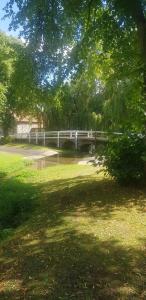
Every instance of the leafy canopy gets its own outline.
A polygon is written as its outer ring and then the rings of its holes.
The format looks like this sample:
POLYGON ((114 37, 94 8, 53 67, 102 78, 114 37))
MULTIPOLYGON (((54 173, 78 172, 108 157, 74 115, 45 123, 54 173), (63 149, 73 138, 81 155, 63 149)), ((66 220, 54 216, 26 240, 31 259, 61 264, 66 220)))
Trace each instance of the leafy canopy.
MULTIPOLYGON (((27 43, 27 47, 32 54, 34 62, 39 66, 38 71, 38 82, 45 95, 48 90, 48 107, 51 107, 49 94, 53 95, 54 103, 58 93, 58 87, 62 88, 64 80, 71 80, 73 77, 73 88, 74 86, 74 79, 80 82, 83 74, 89 74, 87 79, 90 85, 90 78, 92 78, 92 85, 95 81, 101 83, 102 87, 103 107, 103 117, 107 127, 109 127, 111 118, 112 127, 127 128, 137 129, 141 128, 145 121, 144 117, 146 88, 146 0, 76 0, 52 0, 48 1, 34 0, 8 0, 5 8, 7 16, 11 17, 11 27, 16 28, 21 25, 23 29, 21 33, 24 37, 27 43), (14 5, 17 5, 18 10, 14 10, 14 5)), ((86 107, 86 100, 83 105, 86 107)))

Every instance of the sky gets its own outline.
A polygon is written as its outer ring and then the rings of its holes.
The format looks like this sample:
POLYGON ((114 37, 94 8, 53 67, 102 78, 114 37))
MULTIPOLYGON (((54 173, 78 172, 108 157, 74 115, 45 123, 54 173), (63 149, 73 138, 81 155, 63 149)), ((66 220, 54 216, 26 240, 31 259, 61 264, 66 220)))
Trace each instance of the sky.
POLYGON ((10 22, 10 20, 11 19, 7 18, 4 20, 2 20, 3 17, 5 13, 3 10, 3 9, 5 6, 7 2, 7 0, 0 0, 0 31, 2 31, 9 35, 11 35, 17 37, 18 37, 19 33, 19 30, 16 31, 16 32, 12 30, 13 31, 9 31, 8 29, 10 22))

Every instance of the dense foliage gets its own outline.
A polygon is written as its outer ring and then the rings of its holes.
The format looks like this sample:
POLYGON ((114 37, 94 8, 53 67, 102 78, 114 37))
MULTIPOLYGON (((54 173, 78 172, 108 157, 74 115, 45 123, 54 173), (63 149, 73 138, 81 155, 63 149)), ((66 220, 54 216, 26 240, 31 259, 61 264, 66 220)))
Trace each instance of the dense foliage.
POLYGON ((33 1, 8 0, 5 10, 6 15, 10 17, 12 21, 10 27, 17 28, 21 25, 21 33, 25 39, 27 44, 27 48, 32 52, 33 60, 38 64, 38 74, 37 78, 41 90, 39 94, 39 105, 37 108, 44 120, 47 127, 51 129, 59 127, 63 128, 67 127, 86 128, 90 127, 107 128, 121 130, 125 130, 129 129, 138 131, 144 129, 145 121, 144 110, 145 112, 146 52, 146 31, 145 0, 124 1, 120 0, 105 1, 99 0, 84 0, 68 1, 64 0, 42 1, 37 0, 33 1), (102 105, 96 104, 93 100, 93 93, 97 102, 101 99, 102 105), (96 83, 96 89, 92 94, 91 90, 96 83), (80 116, 77 112, 79 106, 81 110, 80 116))
POLYGON ((140 135, 134 134, 130 134, 132 135, 127 134, 114 139, 110 141, 106 151, 106 157, 105 164, 110 175, 112 176, 121 183, 126 184, 134 182, 137 182, 143 179, 144 179, 145 171, 144 155, 146 152, 146 145, 144 137, 140 135))
POLYGON ((14 41, 12 43, 12 40, 7 38, 4 34, 0 33, 0 122, 4 132, 5 133, 7 132, 7 128, 11 126, 13 122, 13 116, 11 112, 8 97, 9 99, 9 91, 10 81, 13 71, 13 63, 15 59, 15 54, 14 50, 11 45, 14 41))
POLYGON ((32 58, 30 54, 24 45, 17 39, 9 37, 4 34, 0 32, 0 124, 3 130, 5 136, 7 136, 10 129, 15 126, 15 116, 19 114, 26 113, 33 113, 35 104, 35 97, 37 86, 37 81, 35 78, 35 65, 32 58))

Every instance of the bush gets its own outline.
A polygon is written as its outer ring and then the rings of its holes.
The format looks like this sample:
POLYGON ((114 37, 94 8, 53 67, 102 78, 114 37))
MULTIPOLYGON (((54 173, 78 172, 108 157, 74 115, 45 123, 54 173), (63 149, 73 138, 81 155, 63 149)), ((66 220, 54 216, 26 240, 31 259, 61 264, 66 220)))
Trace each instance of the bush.
POLYGON ((15 140, 15 138, 11 136, 7 136, 7 137, 2 136, 0 139, 0 145, 3 145, 14 142, 15 140))
POLYGON ((4 145, 5 143, 5 139, 2 135, 2 137, 0 137, 0 145, 4 145))
POLYGON ((112 139, 108 144, 107 149, 105 155, 106 159, 105 160, 105 164, 110 175, 114 177, 120 183, 127 184, 136 182, 140 181, 144 178, 145 170, 145 166, 144 162, 143 157, 146 152, 146 146, 145 142, 144 137, 136 134, 133 134, 129 135, 123 135, 117 138, 112 139))

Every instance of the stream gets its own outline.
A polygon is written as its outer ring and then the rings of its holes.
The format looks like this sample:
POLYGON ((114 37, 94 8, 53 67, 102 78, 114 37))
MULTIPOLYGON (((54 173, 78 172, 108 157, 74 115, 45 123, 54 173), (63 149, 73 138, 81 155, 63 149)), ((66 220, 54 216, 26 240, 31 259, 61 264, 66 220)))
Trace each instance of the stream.
POLYGON ((44 157, 40 159, 34 160, 33 163, 34 168, 39 169, 39 170, 50 166, 50 167, 55 165, 68 164, 82 164, 84 165, 88 163, 91 164, 91 161, 95 158, 85 154, 69 154, 59 153, 52 156, 44 157))

